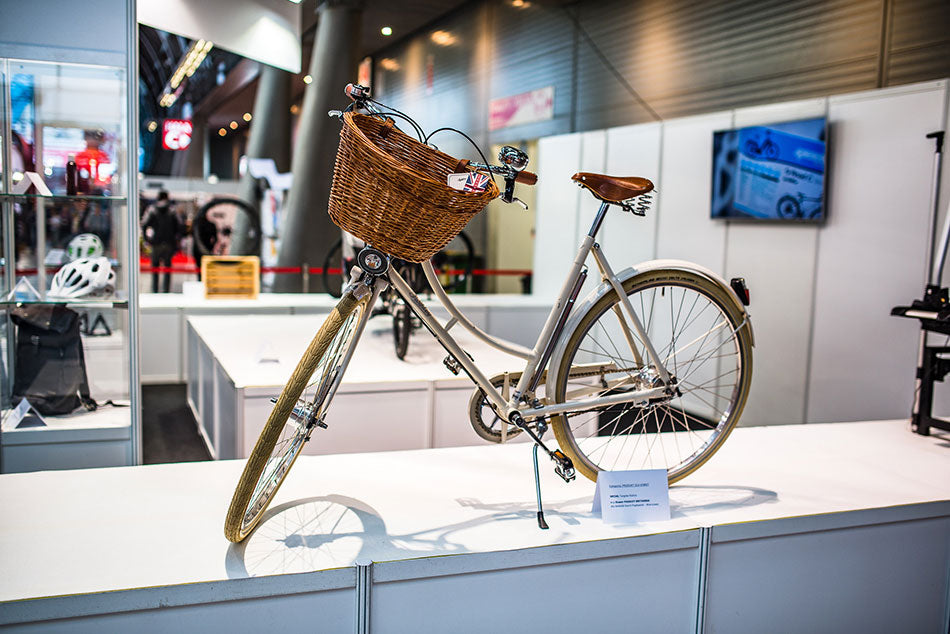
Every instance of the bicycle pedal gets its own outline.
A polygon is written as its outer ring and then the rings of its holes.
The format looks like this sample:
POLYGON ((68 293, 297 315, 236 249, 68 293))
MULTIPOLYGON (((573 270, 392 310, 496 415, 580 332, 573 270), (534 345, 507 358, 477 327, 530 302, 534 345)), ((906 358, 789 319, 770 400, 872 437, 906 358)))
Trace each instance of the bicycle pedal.
MULTIPOLYGON (((447 369, 455 375, 458 375, 462 369, 462 365, 455 356, 450 353, 443 359, 443 363, 447 369)), ((472 355, 465 351, 470 360, 474 361, 472 355)))
POLYGON ((576 476, 576 473, 573 467, 564 467, 563 469, 561 465, 557 465, 555 468, 555 473, 560 477, 567 483, 568 483, 574 480, 576 476))
POLYGON ((576 476, 576 471, 570 458, 558 449, 551 453, 552 459, 556 462, 555 473, 566 482, 570 482, 574 480, 576 476))
POLYGON ((458 375, 461 370, 461 365, 455 357, 450 354, 443 359, 443 363, 446 368, 454 375, 458 375))

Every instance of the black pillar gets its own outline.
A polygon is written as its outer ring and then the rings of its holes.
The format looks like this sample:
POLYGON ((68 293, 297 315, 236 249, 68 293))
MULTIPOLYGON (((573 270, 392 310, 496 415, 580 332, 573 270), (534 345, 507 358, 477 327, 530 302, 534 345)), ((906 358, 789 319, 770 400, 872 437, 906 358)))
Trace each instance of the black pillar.
MULTIPOLYGON (((340 236, 339 230, 327 216, 327 206, 341 122, 337 119, 328 117, 327 111, 340 108, 348 102, 343 92, 346 84, 355 81, 356 75, 362 2, 337 0, 324 3, 319 9, 319 21, 315 37, 309 72, 314 81, 305 89, 292 165, 294 180, 288 198, 284 223, 280 231, 281 241, 278 266, 321 265, 328 249, 340 236)), ((288 292, 301 291, 301 277, 280 274, 275 284, 275 290, 288 292)), ((310 285, 311 290, 323 290, 318 283, 310 285)))
MULTIPOLYGON (((274 160, 279 172, 286 172, 290 167, 290 140, 291 136, 290 107, 290 89, 292 76, 289 72, 267 65, 261 64, 254 106, 245 154, 249 158, 270 158, 274 160)), ((235 221, 231 250, 233 254, 250 254, 247 248, 246 217, 239 214, 235 221)), ((248 172, 241 177, 238 196, 260 211, 255 180, 248 172)))

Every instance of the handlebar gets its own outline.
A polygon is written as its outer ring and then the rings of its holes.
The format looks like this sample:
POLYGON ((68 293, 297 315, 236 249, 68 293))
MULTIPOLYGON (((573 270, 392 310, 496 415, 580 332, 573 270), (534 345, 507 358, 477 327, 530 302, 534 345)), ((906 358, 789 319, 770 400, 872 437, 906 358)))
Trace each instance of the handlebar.
POLYGON ((526 171, 522 171, 517 173, 515 177, 515 181, 527 185, 535 185, 538 180, 537 174, 530 172, 526 171))
POLYGON ((352 101, 356 102, 368 99, 370 96, 370 88, 358 84, 350 83, 345 88, 344 92, 352 101))
MULTIPOLYGON (((495 165, 484 163, 478 163, 465 160, 461 161, 459 169, 467 167, 472 169, 502 175, 505 180, 505 190, 501 197, 503 201, 510 203, 516 202, 527 208, 525 204, 514 196, 514 186, 515 182, 527 185, 536 185, 538 178, 537 174, 523 170, 528 163, 528 155, 521 150, 511 146, 504 146, 499 153, 498 158, 504 165, 495 165)), ((383 114, 373 104, 369 87, 352 83, 348 83, 343 91, 352 102, 344 111, 330 111, 328 115, 340 117, 344 113, 355 109, 364 109, 376 114, 383 114)), ((421 139, 422 133, 414 122, 406 117, 416 127, 421 139)))
POLYGON ((502 166, 475 162, 473 161, 464 160, 461 162, 463 167, 468 167, 477 171, 486 171, 504 176, 504 177, 526 185, 536 185, 538 178, 537 174, 526 171, 516 171, 506 166, 502 166))

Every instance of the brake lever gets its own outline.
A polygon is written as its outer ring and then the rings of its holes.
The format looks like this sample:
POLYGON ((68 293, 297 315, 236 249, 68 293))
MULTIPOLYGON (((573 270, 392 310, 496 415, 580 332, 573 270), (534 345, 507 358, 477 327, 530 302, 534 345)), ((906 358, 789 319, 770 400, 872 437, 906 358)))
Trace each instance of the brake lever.
POLYGON ((515 197, 516 198, 513 198, 511 202, 519 205, 525 210, 523 211, 528 211, 529 209, 528 205, 525 202, 519 198, 515 197))

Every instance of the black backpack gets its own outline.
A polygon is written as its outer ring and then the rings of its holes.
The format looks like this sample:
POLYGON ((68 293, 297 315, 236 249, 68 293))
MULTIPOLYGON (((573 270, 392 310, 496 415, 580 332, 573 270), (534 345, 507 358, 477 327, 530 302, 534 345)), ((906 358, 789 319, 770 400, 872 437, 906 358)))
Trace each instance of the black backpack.
POLYGON ((90 396, 80 331, 80 322, 78 313, 62 305, 26 305, 18 307, 11 312, 12 319, 17 326, 15 361, 15 376, 13 392, 14 403, 25 397, 41 415, 60 415, 70 413, 82 406, 91 411, 96 409, 96 403, 90 396))

